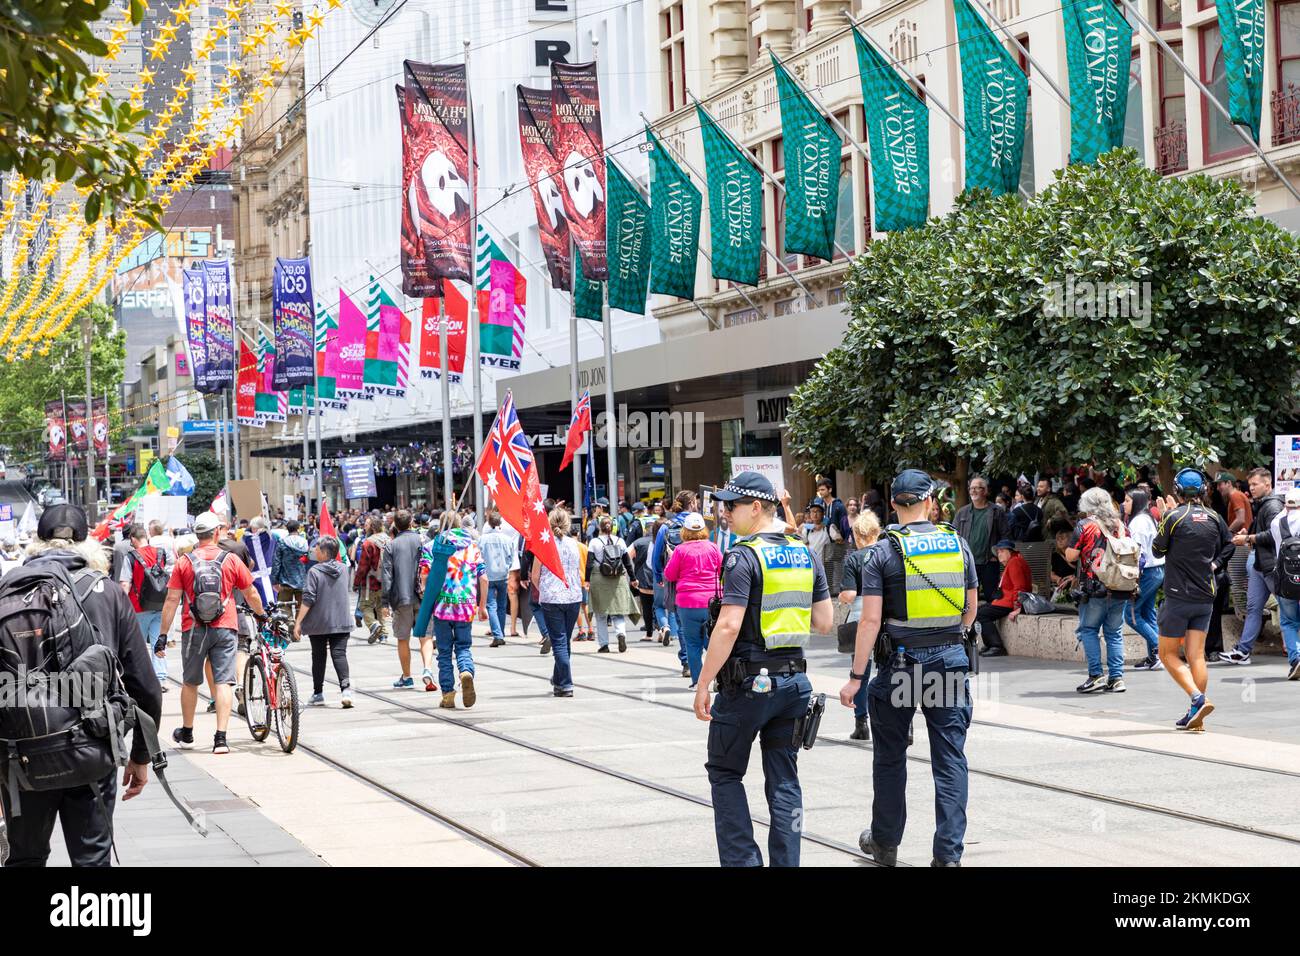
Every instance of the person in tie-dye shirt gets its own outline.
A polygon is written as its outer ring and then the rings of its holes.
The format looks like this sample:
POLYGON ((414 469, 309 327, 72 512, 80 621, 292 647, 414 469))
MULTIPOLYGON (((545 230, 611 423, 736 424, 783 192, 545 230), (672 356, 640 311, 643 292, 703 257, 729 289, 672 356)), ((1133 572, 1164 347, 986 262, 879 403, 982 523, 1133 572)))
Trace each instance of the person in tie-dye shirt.
POLYGON ((438 651, 439 683, 443 695, 440 707, 450 709, 455 708, 455 669, 459 670, 463 707, 472 707, 476 699, 474 683, 474 663, 471 651, 471 622, 476 618, 481 621, 487 620, 486 606, 488 586, 483 557, 469 530, 464 528, 452 528, 443 533, 458 548, 448 559, 446 572, 434 611, 436 640, 438 651))

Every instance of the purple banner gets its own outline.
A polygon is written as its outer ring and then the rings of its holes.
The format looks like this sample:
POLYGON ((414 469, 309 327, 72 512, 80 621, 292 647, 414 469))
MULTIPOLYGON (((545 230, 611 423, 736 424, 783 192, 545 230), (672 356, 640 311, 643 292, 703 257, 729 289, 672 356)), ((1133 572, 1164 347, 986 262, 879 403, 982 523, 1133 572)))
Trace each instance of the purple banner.
POLYGON ((315 376, 314 311, 309 259, 275 259, 273 286, 273 310, 275 345, 275 362, 272 385, 274 391, 284 391, 313 384, 315 376))
POLYGON ((232 274, 229 260, 202 262, 205 279, 205 294, 206 390, 214 392, 235 387, 234 329, 232 299, 232 274))
POLYGON ((208 392, 206 376, 207 365, 206 356, 205 277, 202 269, 185 269, 183 273, 183 288, 184 308, 190 359, 190 370, 193 377, 194 387, 201 392, 208 392))

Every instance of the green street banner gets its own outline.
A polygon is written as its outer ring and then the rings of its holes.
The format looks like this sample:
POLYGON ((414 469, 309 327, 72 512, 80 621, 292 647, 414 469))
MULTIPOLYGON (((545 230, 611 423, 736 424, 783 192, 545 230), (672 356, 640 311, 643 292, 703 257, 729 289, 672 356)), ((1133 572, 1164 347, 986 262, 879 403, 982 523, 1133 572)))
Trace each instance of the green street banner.
POLYGON ((605 163, 608 199, 606 247, 609 261, 609 307, 644 315, 650 269, 649 229, 650 208, 635 186, 614 162, 605 163))
POLYGON ((854 32, 870 152, 876 229, 887 232, 924 225, 928 215, 929 186, 928 109, 907 83, 856 28, 854 32))
POLYGON ((993 34, 967 0, 953 0, 959 44, 963 98, 963 118, 966 129, 964 166, 967 189, 988 189, 995 195, 1016 192, 1019 184, 1024 146, 1028 89, 1027 78, 1017 62, 993 34))
POLYGON ((750 158, 736 146, 702 106, 696 105, 704 149, 710 220, 710 237, 713 277, 753 286, 758 284, 762 256, 761 235, 763 216, 763 177, 750 158))
POLYGON ((1228 111, 1234 124, 1247 126, 1257 144, 1260 138, 1265 32, 1265 0, 1216 0, 1228 90, 1228 111))
POLYGON ((651 292, 669 295, 688 300, 694 298, 702 196, 699 190, 673 159, 665 146, 647 126, 646 138, 651 147, 651 292))
POLYGON ((573 293, 576 317, 596 321, 602 321, 602 281, 593 279, 588 279, 584 269, 582 255, 575 247, 574 289, 573 293))
POLYGON ((797 83, 772 54, 781 110, 786 197, 784 246, 787 253, 801 253, 829 261, 833 258, 837 208, 841 141, 829 122, 804 94, 797 83))
POLYGON ((1133 29, 1112 0, 1068 0, 1062 7, 1067 54, 1071 108, 1071 142, 1070 163, 1094 163, 1100 155, 1122 145, 1128 97, 1129 63, 1133 29))

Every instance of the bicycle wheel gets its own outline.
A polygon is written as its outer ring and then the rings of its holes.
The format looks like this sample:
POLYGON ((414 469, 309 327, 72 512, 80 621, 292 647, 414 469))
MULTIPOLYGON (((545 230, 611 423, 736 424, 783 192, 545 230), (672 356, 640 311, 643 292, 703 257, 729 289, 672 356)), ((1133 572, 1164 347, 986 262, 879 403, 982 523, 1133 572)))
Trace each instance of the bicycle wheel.
POLYGON ((245 674, 244 691, 246 720, 252 737, 256 742, 264 742, 270 733, 269 686, 263 662, 260 656, 253 656, 249 659, 245 674))
POLYGON ((300 703, 293 670, 283 664, 277 668, 276 684, 277 698, 277 710, 276 731, 282 750, 286 753, 291 753, 298 743, 300 703))

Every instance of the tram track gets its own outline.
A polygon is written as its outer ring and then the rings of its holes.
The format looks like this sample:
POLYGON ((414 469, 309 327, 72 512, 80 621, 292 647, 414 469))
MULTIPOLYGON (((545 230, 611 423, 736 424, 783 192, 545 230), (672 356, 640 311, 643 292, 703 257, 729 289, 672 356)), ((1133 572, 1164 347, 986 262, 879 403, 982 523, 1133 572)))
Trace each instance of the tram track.
MULTIPOLYGON (((1048 791, 1200 825, 1300 846, 1300 837, 1169 807, 1132 799, 973 766, 968 770, 972 774, 1021 786, 1048 791)), ((574 687, 664 707, 693 714, 693 709, 654 698, 646 699, 643 695, 600 687, 575 681, 574 687)), ((475 666, 540 680, 549 680, 548 676, 475 659, 475 666)), ((1273 769, 1210 758, 1199 758, 1228 768, 1273 772, 1273 769)), ((818 742, 859 751, 862 745, 830 737, 821 737, 818 742)), ((1122 748, 1148 752, 1175 758, 1185 755, 1150 748, 1116 745, 1122 748)), ((1051 735, 1099 745, 1108 745, 1112 742, 1052 733, 1051 735)), ((932 762, 924 757, 909 754, 907 760, 928 765, 932 762)), ((1006 725, 1008 729, 1036 732, 1036 729, 1006 725)), ((625 663, 667 670, 640 662, 626 661, 625 663)), ((533 646, 520 642, 506 642, 518 646, 533 646)), ((1294 775, 1284 771, 1276 771, 1285 775, 1294 775)))

